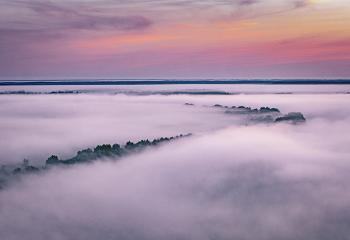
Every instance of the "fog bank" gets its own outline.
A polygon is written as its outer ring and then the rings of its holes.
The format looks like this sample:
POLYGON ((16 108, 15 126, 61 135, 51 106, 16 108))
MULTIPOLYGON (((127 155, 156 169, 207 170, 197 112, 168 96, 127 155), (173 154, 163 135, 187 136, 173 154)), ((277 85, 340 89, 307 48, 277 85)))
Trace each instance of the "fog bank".
POLYGON ((349 223, 350 213, 349 175, 350 165, 349 160, 350 149, 341 146, 350 144, 349 137, 340 139, 339 136, 349 136, 349 121, 340 121, 337 127, 326 121, 314 120, 306 126, 295 126, 283 124, 268 126, 232 127, 202 136, 196 136, 167 144, 157 149, 151 149, 141 154, 129 157, 117 162, 99 162, 92 165, 81 165, 66 169, 58 168, 41 175, 31 175, 0 194, 0 235, 1 239, 177 239, 347 239, 350 235, 349 223), (334 132, 331 137, 324 138, 325 130, 334 132))
POLYGON ((214 96, 210 95, 151 95, 147 96, 94 94, 62 95, 0 95, 0 153, 0 164, 17 163, 28 157, 31 164, 44 164, 46 159, 54 153, 61 159, 73 158, 77 151, 101 144, 125 143, 130 140, 134 141, 192 133, 193 136, 174 140, 156 147, 148 148, 144 151, 114 160, 107 157, 93 163, 51 168, 38 174, 26 174, 0 192, 0 239, 87 239, 189 239, 193 240, 220 239, 350 239, 350 189, 349 185, 350 155, 350 94, 320 94, 247 94, 214 96), (284 114, 291 112, 301 112, 307 120, 302 124, 252 122, 247 115, 228 114, 224 112, 233 106, 244 106, 254 108, 266 107, 277 108, 284 114), (213 107, 217 103, 224 107, 213 107))
POLYGON ((45 159, 53 154, 65 159, 72 157, 80 150, 100 144, 124 144, 130 140, 135 142, 144 139, 152 139, 162 137, 169 137, 187 133, 202 134, 235 125, 247 124, 247 117, 241 116, 240 117, 224 114, 225 110, 210 107, 216 104, 220 104, 224 106, 245 106, 253 108, 268 107, 276 107, 283 113, 294 112, 302 112, 308 121, 318 117, 333 122, 345 119, 350 115, 349 105, 350 101, 348 95, 268 95, 193 96, 186 95, 172 96, 158 96, 94 95, 84 94, 82 95, 6 95, 0 96, 1 101, 0 108, 1 113, 0 140, 0 164, 20 162, 25 158, 36 164, 43 163, 45 159), (195 104, 192 106, 187 106, 183 103, 195 104))

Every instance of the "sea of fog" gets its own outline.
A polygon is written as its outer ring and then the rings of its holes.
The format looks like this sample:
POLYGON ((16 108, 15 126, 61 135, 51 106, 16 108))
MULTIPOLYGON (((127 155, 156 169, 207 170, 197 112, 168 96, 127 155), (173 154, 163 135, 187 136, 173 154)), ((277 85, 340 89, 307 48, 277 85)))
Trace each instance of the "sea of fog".
POLYGON ((190 137, 176 139, 118 159, 106 158, 87 164, 83 163, 62 167, 58 166, 17 177, 0 190, 0 239, 6 240, 25 239, 146 239, 188 239, 192 240, 221 239, 350 239, 350 93, 350 85, 182 85, 149 86, 0 86, 0 164, 7 167, 16 166, 26 159, 33 165, 41 169, 49 156, 56 155, 60 159, 67 159, 76 155, 77 151, 88 148, 93 149, 96 145, 117 143, 123 146, 129 141, 135 141, 193 133, 190 137), (301 112, 306 119, 304 123, 252 121, 249 114, 227 114, 232 107, 246 106, 252 109, 266 107, 279 109, 282 115, 291 112, 301 112))

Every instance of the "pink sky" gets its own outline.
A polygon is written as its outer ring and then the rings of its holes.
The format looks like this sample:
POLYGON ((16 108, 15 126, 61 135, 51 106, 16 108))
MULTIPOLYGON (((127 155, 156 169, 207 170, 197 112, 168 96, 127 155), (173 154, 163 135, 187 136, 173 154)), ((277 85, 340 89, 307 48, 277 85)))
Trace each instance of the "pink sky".
POLYGON ((347 0, 337 0, 279 1, 275 0, 168 1, 155 0, 149 1, 136 0, 126 1, 61 1, 20 1, 0 0, 0 78, 231 78, 350 78, 350 7, 347 0))

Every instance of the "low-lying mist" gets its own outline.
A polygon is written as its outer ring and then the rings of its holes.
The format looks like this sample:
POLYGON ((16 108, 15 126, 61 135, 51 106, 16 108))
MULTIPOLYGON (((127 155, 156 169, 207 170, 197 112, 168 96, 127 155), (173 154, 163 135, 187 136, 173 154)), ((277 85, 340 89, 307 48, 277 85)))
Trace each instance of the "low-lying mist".
POLYGON ((310 121, 307 126, 278 125, 268 126, 231 127, 203 136, 195 136, 166 144, 159 148, 147 150, 143 153, 131 156, 115 162, 107 160, 88 165, 80 165, 69 168, 56 168, 39 175, 30 175, 10 188, 0 193, 0 239, 182 239, 345 239, 349 238, 350 197, 348 184, 350 177, 349 149, 341 146, 350 144, 349 139, 339 139, 344 133, 342 128, 349 129, 349 124, 344 122, 339 123, 338 127, 323 121, 310 121), (333 136, 324 139, 324 127, 333 132, 333 136))
POLYGON ((169 137, 188 133, 201 134, 234 125, 247 124, 246 118, 224 114, 225 110, 210 107, 216 104, 220 104, 224 106, 244 106, 253 108, 268 107, 277 107, 282 113, 295 112, 302 112, 307 120, 320 117, 332 121, 346 118, 350 115, 348 105, 350 103, 348 95, 241 95, 219 96, 191 96, 187 95, 171 96, 159 96, 95 95, 82 94, 78 95, 0 95, 0 123, 0 153, 0 164, 19 162, 25 158, 36 164, 43 163, 47 157, 54 154, 63 159, 73 157, 79 150, 105 143, 111 144, 115 143, 123 144, 130 140, 135 141, 165 137, 169 137), (195 104, 189 106, 184 103, 195 104))
POLYGON ((93 163, 51 168, 38 174, 27 174, 0 192, 0 239, 219 239, 348 239, 350 235, 350 174, 350 122, 349 95, 328 94, 306 95, 259 95, 197 96, 187 95, 165 96, 158 95, 142 96, 81 94, 71 95, 0 96, 1 123, 1 164, 20 162, 27 157, 31 163, 44 164, 46 159, 54 153, 62 159, 71 158, 79 150, 105 143, 125 144, 128 140, 135 141, 193 133, 192 137, 180 138, 116 160, 106 158, 93 163), (302 112, 307 122, 302 124, 252 122, 244 115, 225 114, 225 107, 213 107, 216 103, 225 106, 244 106, 253 108, 268 107, 278 108, 284 115, 290 112, 302 112))

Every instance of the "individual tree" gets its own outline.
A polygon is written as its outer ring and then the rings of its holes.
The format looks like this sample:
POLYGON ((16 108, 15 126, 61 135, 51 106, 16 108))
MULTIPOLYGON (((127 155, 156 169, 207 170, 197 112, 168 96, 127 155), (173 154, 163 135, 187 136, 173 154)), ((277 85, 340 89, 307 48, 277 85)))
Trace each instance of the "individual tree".
POLYGON ((128 141, 125 146, 125 149, 130 149, 134 147, 134 143, 130 141, 128 141))
POLYGON ((118 144, 113 144, 112 149, 115 150, 119 150, 120 149, 120 145, 118 144))
POLYGON ((23 164, 24 167, 27 167, 29 164, 29 160, 28 159, 24 159, 22 164, 23 164))
POLYGON ((58 164, 59 162, 58 157, 54 155, 53 155, 46 160, 46 164, 58 164))

